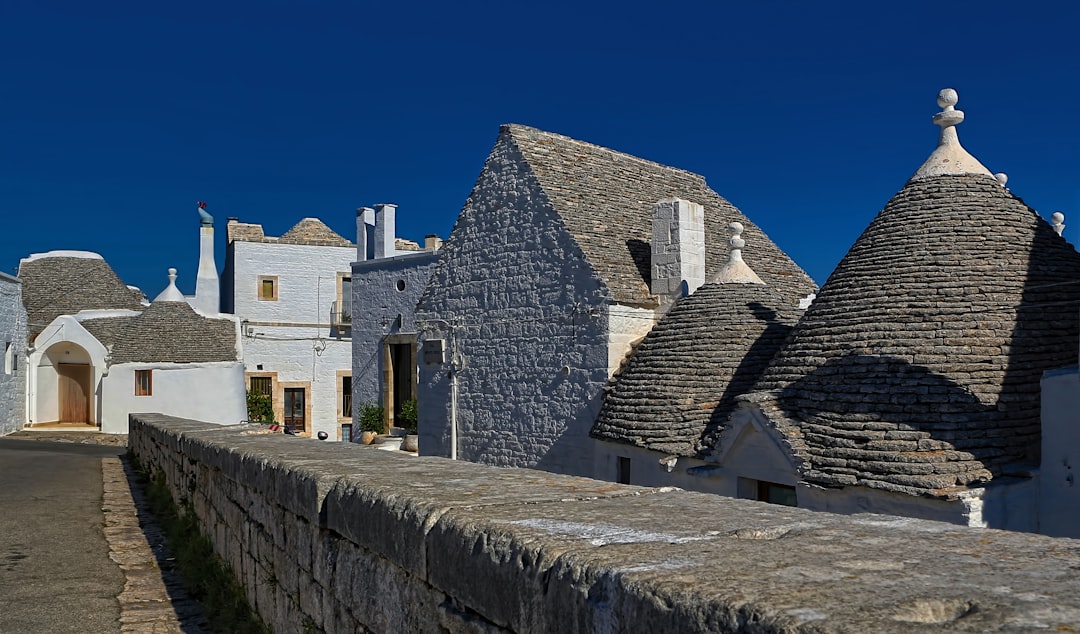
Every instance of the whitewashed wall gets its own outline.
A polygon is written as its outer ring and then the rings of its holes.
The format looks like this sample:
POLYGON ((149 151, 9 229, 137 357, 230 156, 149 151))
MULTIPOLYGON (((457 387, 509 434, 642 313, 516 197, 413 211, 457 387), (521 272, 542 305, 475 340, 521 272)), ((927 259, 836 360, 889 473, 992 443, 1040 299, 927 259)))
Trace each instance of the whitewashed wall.
POLYGON ((234 241, 230 247, 232 251, 225 274, 229 278, 225 286, 232 289, 231 307, 236 316, 251 323, 242 325, 245 366, 248 372, 275 372, 277 382, 309 382, 310 426, 312 436, 324 430, 332 440, 339 437, 340 427, 338 407, 340 389, 337 372, 351 370, 351 343, 348 336, 342 336, 329 326, 332 303, 337 299, 338 273, 349 273, 356 254, 356 248, 234 241), (258 281, 260 276, 277 276, 278 299, 274 301, 258 300, 258 281))
POLYGON ((21 282, 14 277, 0 272, 0 436, 13 432, 21 428, 25 422, 27 360, 25 354, 27 343, 27 320, 21 297, 21 282))
POLYGON ((627 359, 633 345, 645 336, 652 329, 658 317, 655 309, 618 305, 609 305, 608 309, 609 321, 608 373, 610 377, 616 373, 627 359))
POLYGON ((129 413, 158 413, 218 424, 236 424, 247 418, 244 373, 244 365, 239 362, 220 362, 216 363, 130 363, 113 365, 107 375, 101 378, 101 431, 105 433, 127 433, 129 413), (135 396, 135 370, 152 370, 152 396, 135 396))
POLYGON ((556 472, 591 475, 593 442, 588 434, 598 412, 600 393, 608 378, 609 361, 606 289, 570 236, 516 150, 504 143, 492 154, 445 247, 418 310, 418 320, 443 320, 426 325, 421 338, 446 340, 448 364, 420 364, 420 454, 450 456, 451 418, 456 416, 458 431, 457 455, 460 459, 499 466, 534 467, 556 472), (456 404, 452 396, 451 369, 457 369, 458 389, 456 404))
POLYGON ((107 349, 73 317, 65 315, 58 317, 35 338, 28 360, 27 417, 31 424, 54 422, 59 418, 58 376, 56 366, 60 363, 88 364, 92 366, 90 417, 95 424, 100 418, 98 388, 106 366, 107 349))
POLYGON ((1080 537, 1080 371, 1075 367, 1047 373, 1042 378, 1042 463, 1040 471, 1040 532, 1054 536, 1080 537))
POLYGON ((352 263, 353 312, 352 347, 352 373, 353 401, 355 405, 380 402, 383 365, 382 342, 386 335, 416 333, 415 312, 417 303, 432 274, 438 255, 432 252, 415 252, 394 257, 352 263))

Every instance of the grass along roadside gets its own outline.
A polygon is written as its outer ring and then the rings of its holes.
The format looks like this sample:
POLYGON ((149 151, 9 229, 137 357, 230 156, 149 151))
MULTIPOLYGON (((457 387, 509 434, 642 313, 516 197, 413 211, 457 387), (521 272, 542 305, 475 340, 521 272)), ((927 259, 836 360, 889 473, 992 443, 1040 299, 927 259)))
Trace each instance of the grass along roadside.
POLYGON ((267 634, 271 631, 250 608, 241 586, 236 580, 229 565, 217 556, 210 541, 200 532, 196 516, 190 508, 178 507, 171 496, 162 473, 148 474, 130 452, 129 458, 138 471, 151 511, 164 534, 188 594, 202 605, 211 627, 215 632, 243 634, 267 634))

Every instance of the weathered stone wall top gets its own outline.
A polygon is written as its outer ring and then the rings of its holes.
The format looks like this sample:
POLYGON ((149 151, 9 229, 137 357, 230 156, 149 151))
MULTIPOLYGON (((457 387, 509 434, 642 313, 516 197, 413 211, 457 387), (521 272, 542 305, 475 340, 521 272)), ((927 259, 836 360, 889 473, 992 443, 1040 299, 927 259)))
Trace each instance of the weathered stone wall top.
MULTIPOLYGON (((230 515, 273 502, 273 534, 293 515, 313 528, 311 541, 267 544, 305 563, 300 572, 316 578, 299 584, 299 606, 317 584, 325 601, 310 600, 306 621, 321 629, 379 629, 378 605, 333 604, 332 597, 349 596, 354 604, 383 594, 378 575, 424 586, 427 600, 400 606, 398 622, 403 628, 438 629, 458 615, 455 631, 603 632, 618 631, 785 631, 907 632, 937 623, 953 631, 1065 630, 1080 622, 1080 595, 1076 591, 1076 570, 1080 565, 1080 541, 876 515, 841 516, 676 490, 626 486, 529 470, 501 469, 431 457, 409 458, 354 445, 330 444, 278 435, 253 435, 253 426, 224 427, 154 415, 139 415, 131 421, 130 446, 141 461, 164 468, 172 488, 214 500, 242 485, 247 503, 227 506, 230 515), (355 551, 370 559, 350 559, 355 551)), ((227 534, 260 535, 252 523, 250 530, 218 525, 227 534)), ((222 517, 218 521, 248 523, 252 518, 222 517)))

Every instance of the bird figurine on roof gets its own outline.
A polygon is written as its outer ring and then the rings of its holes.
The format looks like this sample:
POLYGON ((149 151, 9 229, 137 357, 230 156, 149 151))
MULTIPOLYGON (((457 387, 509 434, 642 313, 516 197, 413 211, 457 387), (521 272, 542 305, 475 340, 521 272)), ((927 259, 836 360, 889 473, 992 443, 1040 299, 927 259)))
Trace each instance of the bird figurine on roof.
POLYGON ((200 217, 200 222, 202 226, 213 226, 213 216, 206 211, 207 204, 202 201, 198 201, 197 204, 200 217))

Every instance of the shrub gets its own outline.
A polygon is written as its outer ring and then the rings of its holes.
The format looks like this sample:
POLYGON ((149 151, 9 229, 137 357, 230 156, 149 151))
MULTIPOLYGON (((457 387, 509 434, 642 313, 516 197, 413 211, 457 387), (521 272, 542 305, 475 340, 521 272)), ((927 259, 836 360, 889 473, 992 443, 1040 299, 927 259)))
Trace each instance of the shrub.
POLYGON ((360 406, 358 420, 361 431, 369 431, 381 434, 385 432, 384 414, 382 407, 374 403, 366 403, 360 406))
POLYGON ((254 392, 248 391, 246 396, 248 419, 249 421, 267 424, 272 424, 275 422, 271 396, 254 392))
POLYGON ((405 429, 408 434, 416 434, 418 430, 418 416, 417 401, 413 399, 403 403, 400 412, 396 418, 396 423, 401 427, 405 429))

